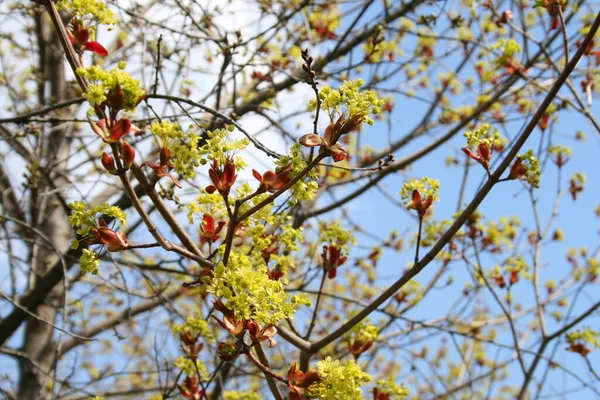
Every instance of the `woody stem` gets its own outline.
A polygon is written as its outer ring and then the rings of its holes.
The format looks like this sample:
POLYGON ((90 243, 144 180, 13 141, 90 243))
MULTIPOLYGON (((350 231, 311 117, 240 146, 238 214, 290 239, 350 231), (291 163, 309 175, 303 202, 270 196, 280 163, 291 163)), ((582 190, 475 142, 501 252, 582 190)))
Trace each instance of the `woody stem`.
POLYGON ((418 263, 419 259, 419 254, 422 231, 423 217, 424 216, 420 215, 419 216, 419 225, 417 238, 415 256, 414 262, 415 266, 418 263))

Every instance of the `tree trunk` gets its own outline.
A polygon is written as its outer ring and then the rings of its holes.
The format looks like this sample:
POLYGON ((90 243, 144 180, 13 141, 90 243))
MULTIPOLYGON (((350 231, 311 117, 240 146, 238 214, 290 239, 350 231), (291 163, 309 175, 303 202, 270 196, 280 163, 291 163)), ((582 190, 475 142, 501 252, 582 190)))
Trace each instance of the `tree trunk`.
MULTIPOLYGON (((39 168, 46 168, 48 179, 41 173, 36 188, 31 190, 30 220, 32 225, 45 235, 47 240, 33 233, 34 242, 30 250, 30 263, 29 288, 35 286, 37 279, 45 273, 50 266, 60 259, 57 253, 63 254, 68 250, 71 231, 65 213, 56 196, 47 196, 46 193, 65 186, 66 182, 63 177, 66 170, 69 151, 69 141, 66 137, 66 127, 54 125, 47 131, 40 131, 36 152, 39 159, 44 159, 44 164, 39 168)), ((30 359, 20 361, 20 376, 18 398, 23 400, 50 398, 53 369, 55 368, 57 343, 54 339, 54 328, 39 320, 29 316, 24 330, 23 343, 23 351, 30 359)), ((65 80, 63 53, 58 37, 55 33, 46 13, 42 10, 35 14, 35 20, 39 49, 39 64, 38 97, 40 106, 65 101, 67 86, 65 80)), ((58 284, 48 298, 33 312, 40 318, 54 324, 63 302, 64 292, 62 284, 58 284)), ((59 194, 64 197, 64 190, 59 194)))

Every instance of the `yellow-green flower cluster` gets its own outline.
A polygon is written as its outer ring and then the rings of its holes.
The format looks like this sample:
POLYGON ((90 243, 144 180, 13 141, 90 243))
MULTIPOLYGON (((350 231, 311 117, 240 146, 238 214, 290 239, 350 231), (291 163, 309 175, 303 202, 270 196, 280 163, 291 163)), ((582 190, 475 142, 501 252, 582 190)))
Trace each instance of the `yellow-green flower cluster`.
POLYGON ((110 92, 118 88, 123 92, 123 109, 126 111, 134 112, 136 107, 142 98, 145 96, 146 92, 141 88, 138 80, 131 77, 128 73, 124 71, 125 63, 119 63, 118 67, 107 71, 96 65, 85 68, 78 68, 77 73, 81 76, 86 77, 90 82, 88 89, 83 95, 92 107, 101 105, 107 99, 106 95, 110 92))
POLYGON ((390 396, 390 400, 403 400, 408 396, 409 392, 404 386, 404 384, 397 385, 392 379, 382 380, 377 381, 377 387, 379 392, 384 393, 390 396))
MULTIPOLYGON (((250 143, 246 137, 234 140, 229 140, 229 134, 234 131, 235 127, 231 125, 226 128, 209 131, 207 133, 208 138, 200 150, 201 154, 205 156, 209 161, 215 160, 221 165, 225 164, 226 160, 230 158, 238 152, 245 149, 250 143)), ((237 156, 233 158, 237 170, 240 170, 246 167, 246 164, 241 157, 237 156)))
POLYGON ((184 135, 179 124, 166 120, 162 120, 160 121, 155 121, 150 125, 149 131, 160 139, 162 145, 167 147, 171 140, 182 139, 184 135))
POLYGON ((343 364, 338 360, 333 361, 330 356, 325 359, 316 363, 321 380, 312 391, 319 400, 361 400, 362 390, 361 385, 370 381, 372 377, 361 370, 360 366, 356 364, 353 360, 343 364))
POLYGON ((285 246, 285 252, 291 252, 300 250, 300 245, 303 241, 303 227, 296 228, 293 227, 293 218, 289 215, 285 217, 285 221, 282 221, 280 225, 281 229, 281 232, 278 237, 279 243, 285 246))
MULTIPOLYGON (((423 229, 420 245, 424 247, 429 247, 436 243, 439 238, 444 234, 447 229, 452 223, 452 221, 448 219, 446 219, 439 221, 433 221, 426 223, 423 229)), ((416 233, 414 239, 413 237, 413 242, 416 243, 416 233)))
POLYGON ((294 295, 290 300, 284 288, 288 281, 277 281, 269 279, 267 265, 253 265, 253 259, 242 253, 232 252, 227 267, 220 263, 213 272, 214 276, 210 281, 209 292, 226 300, 226 306, 235 311, 237 319, 251 319, 260 324, 268 324, 277 325, 283 318, 292 318, 300 305, 310 305, 310 301, 306 295, 294 295))
POLYGON ((571 180, 573 181, 575 185, 582 187, 585 186, 586 182, 587 182, 587 178, 585 174, 580 172, 579 172, 572 174, 571 180))
POLYGON ((600 348, 600 333, 593 330, 589 328, 583 328, 583 329, 567 333, 566 335, 566 339, 569 344, 574 344, 580 342, 588 343, 596 348, 600 348))
POLYGON ((531 270, 529 266, 521 256, 516 256, 514 257, 510 257, 506 260, 505 264, 505 270, 510 273, 511 272, 517 272, 527 279, 531 279, 531 274, 527 271, 531 270))
POLYGON ((89 249, 83 249, 82 255, 81 255, 79 260, 80 268, 84 273, 90 273, 95 275, 99 272, 99 268, 100 260, 98 255, 93 251, 89 249))
POLYGON ((226 391, 224 394, 224 399, 227 400, 262 400, 262 399, 259 394, 255 391, 243 391, 245 392, 237 391, 226 391))
POLYGON ((533 8, 541 7, 545 8, 554 6, 558 3, 559 4, 563 7, 567 5, 568 4, 568 0, 534 0, 534 3, 533 8))
MULTIPOLYGON (((303 241, 303 228, 293 228, 293 218, 288 215, 273 215, 271 212, 273 204, 269 204, 251 217, 247 222, 248 228, 245 230, 252 236, 252 256, 257 260, 262 260, 262 252, 271 246, 276 239, 277 253, 282 253, 282 255, 274 254, 270 254, 270 260, 274 262, 278 269, 285 274, 291 269, 295 268, 294 258, 293 253, 300 249, 300 245, 303 241), (268 229, 269 226, 275 229, 268 229)), ((252 204, 257 204, 269 195, 265 194, 256 197, 252 199, 252 204)))
POLYGON ((175 366, 182 370, 184 375, 192 376, 196 376, 199 371, 200 378, 205 381, 209 379, 209 374, 205 365, 198 359, 195 361, 196 365, 194 367, 194 361, 188 358, 182 357, 184 356, 179 356, 175 362, 175 366))
POLYGON ((475 38, 473 31, 473 30, 465 26, 460 26, 457 30, 457 32, 455 36, 456 38, 457 39, 462 41, 469 42, 473 41, 475 38))
POLYGON ((532 185, 536 188, 540 188, 539 187, 541 172, 539 160, 535 156, 533 150, 528 150, 527 152, 521 155, 517 155, 517 158, 521 159, 523 164, 526 168, 526 172, 521 179, 532 185))
POLYGON ((116 22, 114 14, 106 6, 104 2, 95 0, 60 0, 57 4, 57 9, 60 11, 65 11, 73 16, 83 19, 90 19, 95 20, 104 25, 112 25, 116 22))
POLYGON ((548 150, 549 154, 557 156, 560 155, 563 157, 567 157, 571 156, 572 152, 571 148, 569 146, 559 145, 553 145, 548 148, 548 150))
MULTIPOLYGON (((291 205, 293 205, 300 201, 309 200, 313 199, 318 189, 317 176, 316 169, 312 169, 307 175, 306 178, 300 180, 291 187, 292 198, 290 200, 291 205)), ((276 165, 282 168, 290 167, 290 178, 294 178, 298 175, 305 169, 307 164, 302 155, 300 143, 295 143, 290 149, 289 155, 281 157, 276 163, 276 165)))
POLYGON ((521 46, 513 39, 500 39, 497 43, 491 46, 492 49, 501 49, 502 54, 493 61, 497 68, 504 67, 510 64, 514 57, 522 52, 521 46))
POLYGON ((463 136, 466 138, 468 147, 474 148, 476 149, 481 143, 485 143, 491 150, 497 145, 502 144, 502 139, 496 128, 493 133, 494 134, 490 134, 490 124, 488 123, 482 125, 478 128, 473 131, 469 131, 465 132, 463 136))
MULTIPOLYGON (((97 220, 99 216, 104 215, 112 217, 122 226, 127 223, 126 214, 123 210, 116 206, 111 206, 105 203, 100 205, 90 206, 85 201, 74 201, 68 204, 69 208, 72 210, 71 215, 67 218, 72 227, 79 227, 77 230, 77 234, 84 236, 88 235, 91 228, 97 226, 97 220)), ((78 245, 72 244, 72 248, 76 249, 78 245)))
POLYGON ((475 65, 477 69, 480 76, 480 78, 483 83, 491 81, 496 75, 494 71, 487 62, 482 60, 478 60, 475 65))
POLYGON ((448 86, 452 94, 460 94, 463 86, 461 82, 457 78, 456 74, 452 72, 443 72, 438 74, 438 78, 441 83, 448 86))
POLYGON ((398 47, 398 43, 394 41, 383 41, 375 44, 373 41, 367 41, 362 47, 362 49, 369 62, 377 63, 381 62, 383 57, 385 56, 392 59, 394 58, 396 54, 401 53, 401 51, 398 47))
POLYGON ((363 320, 352 328, 346 335, 346 341, 350 343, 356 342, 365 343, 377 340, 379 333, 378 327, 369 323, 369 320, 363 320))
POLYGON ((426 176, 425 177, 407 182, 404 183, 400 192, 401 197, 405 202, 405 204, 409 209, 412 204, 412 194, 414 190, 417 190, 420 194, 423 200, 427 197, 431 197, 434 202, 439 201, 439 191, 440 185, 438 180, 430 178, 426 176))
POLYGON ((519 218, 514 216, 509 218, 502 216, 498 222, 492 221, 488 222, 485 228, 485 238, 491 244, 496 246, 502 244, 508 246, 510 246, 517 235, 520 224, 519 218))
POLYGON ((190 225, 194 224, 194 217, 198 215, 201 219, 204 212, 210 212, 214 218, 218 220, 222 216, 226 215, 226 211, 222 196, 217 192, 209 194, 203 188, 200 195, 194 201, 187 205, 189 209, 187 214, 190 225))
POLYGON ((421 283, 411 280, 406 284, 402 287, 401 292, 402 296, 402 300, 408 302, 408 304, 412 305, 416 304, 422 299, 423 295, 421 288, 421 283), (410 299, 408 298, 411 296, 415 296, 410 299))
POLYGON ((174 168, 184 179, 192 179, 197 175, 196 168, 202 165, 206 164, 206 159, 203 158, 199 148, 200 136, 191 132, 184 134, 180 127, 177 123, 163 120, 159 122, 153 122, 148 130, 160 139, 162 146, 167 147, 169 151, 174 168))
POLYGON ((323 32, 329 32, 333 33, 340 25, 341 21, 341 17, 338 6, 328 7, 329 8, 321 7, 316 7, 318 11, 311 12, 309 16, 309 21, 311 26, 320 28, 323 32))
POLYGON ((94 396, 96 397, 89 397, 88 400, 104 400, 104 398, 99 396, 94 396))
POLYGON ((207 323, 203 318, 188 317, 183 325, 174 324, 172 329, 175 334, 178 334, 182 332, 189 332, 194 335, 199 335, 206 339, 207 341, 211 342, 215 340, 215 339, 207 323))
MULTIPOLYGON (((376 92, 369 90, 360 92, 360 88, 365 82, 361 79, 356 80, 345 81, 339 89, 335 90, 328 86, 323 87, 318 94, 321 101, 321 109, 327 112, 333 120, 333 113, 341 114, 345 113, 347 118, 356 118, 359 124, 365 122, 370 125, 374 125, 374 120, 368 114, 374 115, 378 114, 385 102, 377 97, 376 92)), ((309 103, 309 111, 315 110, 317 106, 317 99, 312 99, 309 103)))
POLYGON ((356 245, 356 239, 353 234, 349 231, 343 228, 337 220, 328 224, 324 222, 319 224, 319 243, 327 243, 335 246, 340 249, 344 249, 348 250, 350 245, 356 245))
POLYGON ((423 56, 428 53, 423 54, 425 49, 433 50, 437 42, 437 38, 435 33, 432 29, 428 28, 420 28, 417 33, 418 36, 417 43, 415 50, 416 55, 423 56))
POLYGON ((587 261, 586 267, 586 271, 588 275, 588 280, 593 281, 599 276, 600 272, 600 261, 596 258, 589 258, 587 261))

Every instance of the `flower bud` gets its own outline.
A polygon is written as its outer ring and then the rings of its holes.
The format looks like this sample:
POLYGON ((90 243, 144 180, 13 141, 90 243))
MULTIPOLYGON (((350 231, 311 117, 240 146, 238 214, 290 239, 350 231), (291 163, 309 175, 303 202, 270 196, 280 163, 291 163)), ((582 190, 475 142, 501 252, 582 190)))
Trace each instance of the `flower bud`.
POLYGON ((114 158, 110 155, 108 153, 104 152, 101 159, 102 164, 107 171, 111 174, 116 175, 118 174, 114 161, 114 158))
POLYGON ((217 354, 220 359, 224 361, 231 361, 235 359, 239 354, 237 347, 233 343, 229 342, 220 342, 217 348, 218 352, 217 354))
POLYGON ((125 169, 129 169, 133 162, 135 158, 135 151, 133 147, 128 143, 124 141, 122 148, 122 157, 124 164, 125 169))

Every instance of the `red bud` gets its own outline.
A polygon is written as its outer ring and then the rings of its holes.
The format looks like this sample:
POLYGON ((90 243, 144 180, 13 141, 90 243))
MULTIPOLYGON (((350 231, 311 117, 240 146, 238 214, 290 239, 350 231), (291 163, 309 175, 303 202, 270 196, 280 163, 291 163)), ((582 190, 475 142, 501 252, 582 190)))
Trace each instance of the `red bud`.
POLYGON ((128 143, 124 141, 122 148, 122 158, 124 162, 125 169, 129 169, 133 162, 135 158, 135 151, 133 147, 128 143))
POLYGON ((102 164, 107 171, 111 174, 115 175, 118 174, 114 161, 114 158, 110 155, 108 153, 104 152, 101 159, 102 164))

